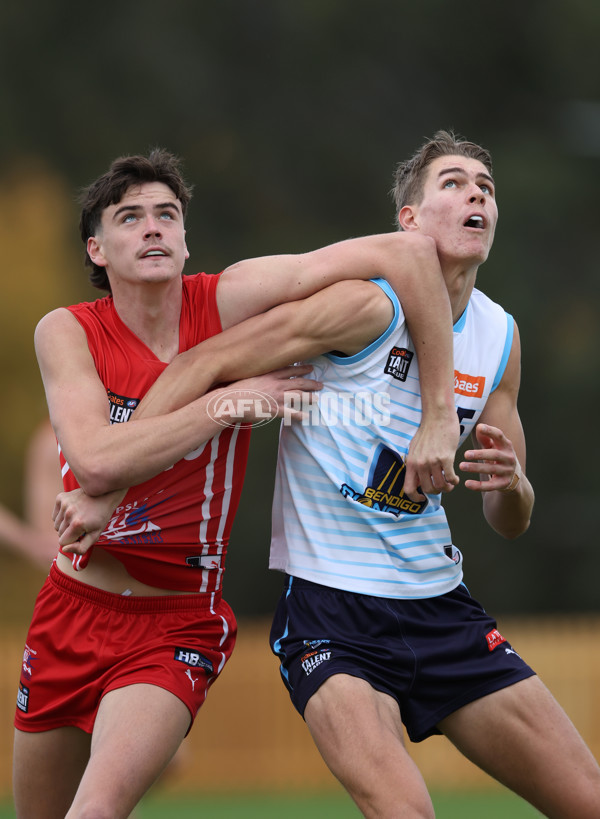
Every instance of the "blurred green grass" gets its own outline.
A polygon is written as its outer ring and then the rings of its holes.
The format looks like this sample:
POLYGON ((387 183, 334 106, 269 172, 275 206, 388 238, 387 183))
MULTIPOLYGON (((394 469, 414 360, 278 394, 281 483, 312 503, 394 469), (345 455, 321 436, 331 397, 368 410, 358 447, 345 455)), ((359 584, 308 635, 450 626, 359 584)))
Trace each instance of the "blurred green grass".
MULTIPOLYGON (((198 795, 179 799, 163 796, 147 797, 135 811, 135 819, 170 819, 175 816, 179 819, 193 819, 208 815, 215 819, 278 819, 284 816, 288 819, 306 819, 307 815, 314 819, 350 819, 361 816, 347 794, 328 794, 256 795, 198 795)), ((433 799, 437 819, 530 819, 542 815, 517 797, 507 792, 490 791, 482 793, 433 793, 433 799)), ((0 803, 0 819, 15 819, 14 811, 10 803, 0 803)))

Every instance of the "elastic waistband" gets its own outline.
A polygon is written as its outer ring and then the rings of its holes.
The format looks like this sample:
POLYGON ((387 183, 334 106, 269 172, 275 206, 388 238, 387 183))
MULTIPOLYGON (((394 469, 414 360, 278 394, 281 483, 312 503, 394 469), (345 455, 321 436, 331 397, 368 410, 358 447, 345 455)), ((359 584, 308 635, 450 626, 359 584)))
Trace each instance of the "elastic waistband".
POLYGON ((199 593, 175 595, 141 596, 132 595, 126 596, 106 591, 79 581, 62 572, 56 565, 52 563, 48 579, 51 584, 66 594, 108 609, 130 613, 151 613, 212 610, 221 601, 221 591, 205 594, 199 593))

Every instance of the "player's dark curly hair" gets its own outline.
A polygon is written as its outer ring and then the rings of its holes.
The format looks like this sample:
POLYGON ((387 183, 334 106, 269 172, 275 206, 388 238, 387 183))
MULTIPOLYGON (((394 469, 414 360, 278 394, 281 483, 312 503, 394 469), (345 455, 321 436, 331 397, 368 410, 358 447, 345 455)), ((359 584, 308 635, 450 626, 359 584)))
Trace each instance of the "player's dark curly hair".
MULTIPOLYGON (((80 231, 83 242, 87 245, 87 239, 96 234, 100 226, 103 211, 111 205, 117 204, 132 186, 150 182, 159 182, 168 186, 180 202, 184 220, 192 193, 192 187, 186 184, 181 171, 181 159, 161 148, 154 148, 148 156, 138 155, 120 157, 113 161, 108 171, 87 187, 82 190, 79 200, 81 206, 80 231)), ((110 285, 105 268, 94 264, 85 249, 85 264, 92 268, 88 278, 92 285, 102 290, 111 291, 110 285)))
POLYGON ((394 178, 394 186, 391 191, 396 207, 396 225, 400 211, 405 205, 414 204, 419 204, 422 200, 427 170, 432 161, 442 156, 457 155, 478 160, 485 166, 488 172, 492 175, 492 162, 490 153, 484 148, 472 142, 467 141, 450 131, 440 130, 420 147, 411 158, 398 164, 394 178))

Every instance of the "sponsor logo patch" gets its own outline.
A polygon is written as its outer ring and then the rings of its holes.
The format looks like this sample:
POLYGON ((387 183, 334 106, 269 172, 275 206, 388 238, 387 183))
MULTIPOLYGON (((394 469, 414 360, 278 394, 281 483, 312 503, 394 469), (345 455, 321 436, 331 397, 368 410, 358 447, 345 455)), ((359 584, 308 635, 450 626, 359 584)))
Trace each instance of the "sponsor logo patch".
POLYGON ((17 696, 17 708, 26 713, 28 712, 29 696, 29 688, 21 683, 19 683, 19 688, 17 696))
POLYGON ((326 650, 324 651, 312 651, 304 655, 301 659, 302 668, 307 676, 312 673, 315 669, 323 663, 331 659, 331 650, 326 650))
POLYGON ((191 667, 198 667, 203 669, 209 673, 213 673, 213 665, 211 661, 196 650, 187 648, 179 647, 175 648, 174 659, 179 662, 191 667))
POLYGON ((485 376, 474 376, 454 370, 454 392, 461 395, 479 398, 483 396, 485 381, 485 376))
POLYGON ((405 465, 401 456, 386 447, 379 445, 372 460, 369 471, 368 484, 361 492, 345 483, 340 488, 341 494, 363 505, 378 511, 389 513, 396 517, 403 513, 420 514, 427 505, 428 500, 420 501, 414 501, 404 495, 403 487, 405 475, 405 465))
POLYGON ((389 374, 396 379, 405 382, 408 374, 409 369, 414 353, 406 348, 393 347, 389 353, 387 362, 384 369, 385 374, 389 374))
POLYGON ((490 652, 506 641, 504 637, 500 633, 497 629, 494 629, 486 635, 486 639, 488 646, 490 652))
POLYGON ((107 391, 110 407, 110 423, 123 423, 128 421, 139 402, 139 399, 125 397, 116 394, 110 390, 107 391))

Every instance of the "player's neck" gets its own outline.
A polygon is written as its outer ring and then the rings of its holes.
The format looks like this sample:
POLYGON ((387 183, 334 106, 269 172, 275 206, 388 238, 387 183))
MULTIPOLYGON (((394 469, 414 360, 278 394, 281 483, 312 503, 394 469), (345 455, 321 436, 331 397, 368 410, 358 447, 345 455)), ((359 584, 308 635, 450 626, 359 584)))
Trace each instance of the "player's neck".
POLYGON ((127 326, 161 361, 169 362, 179 353, 179 327, 182 299, 181 280, 153 285, 146 284, 136 288, 118 288, 113 294, 114 305, 120 318, 127 326))
POLYGON ((457 321, 465 310, 475 285, 478 266, 466 267, 461 263, 451 264, 442 264, 442 269, 449 295, 453 318, 453 322, 457 321))

